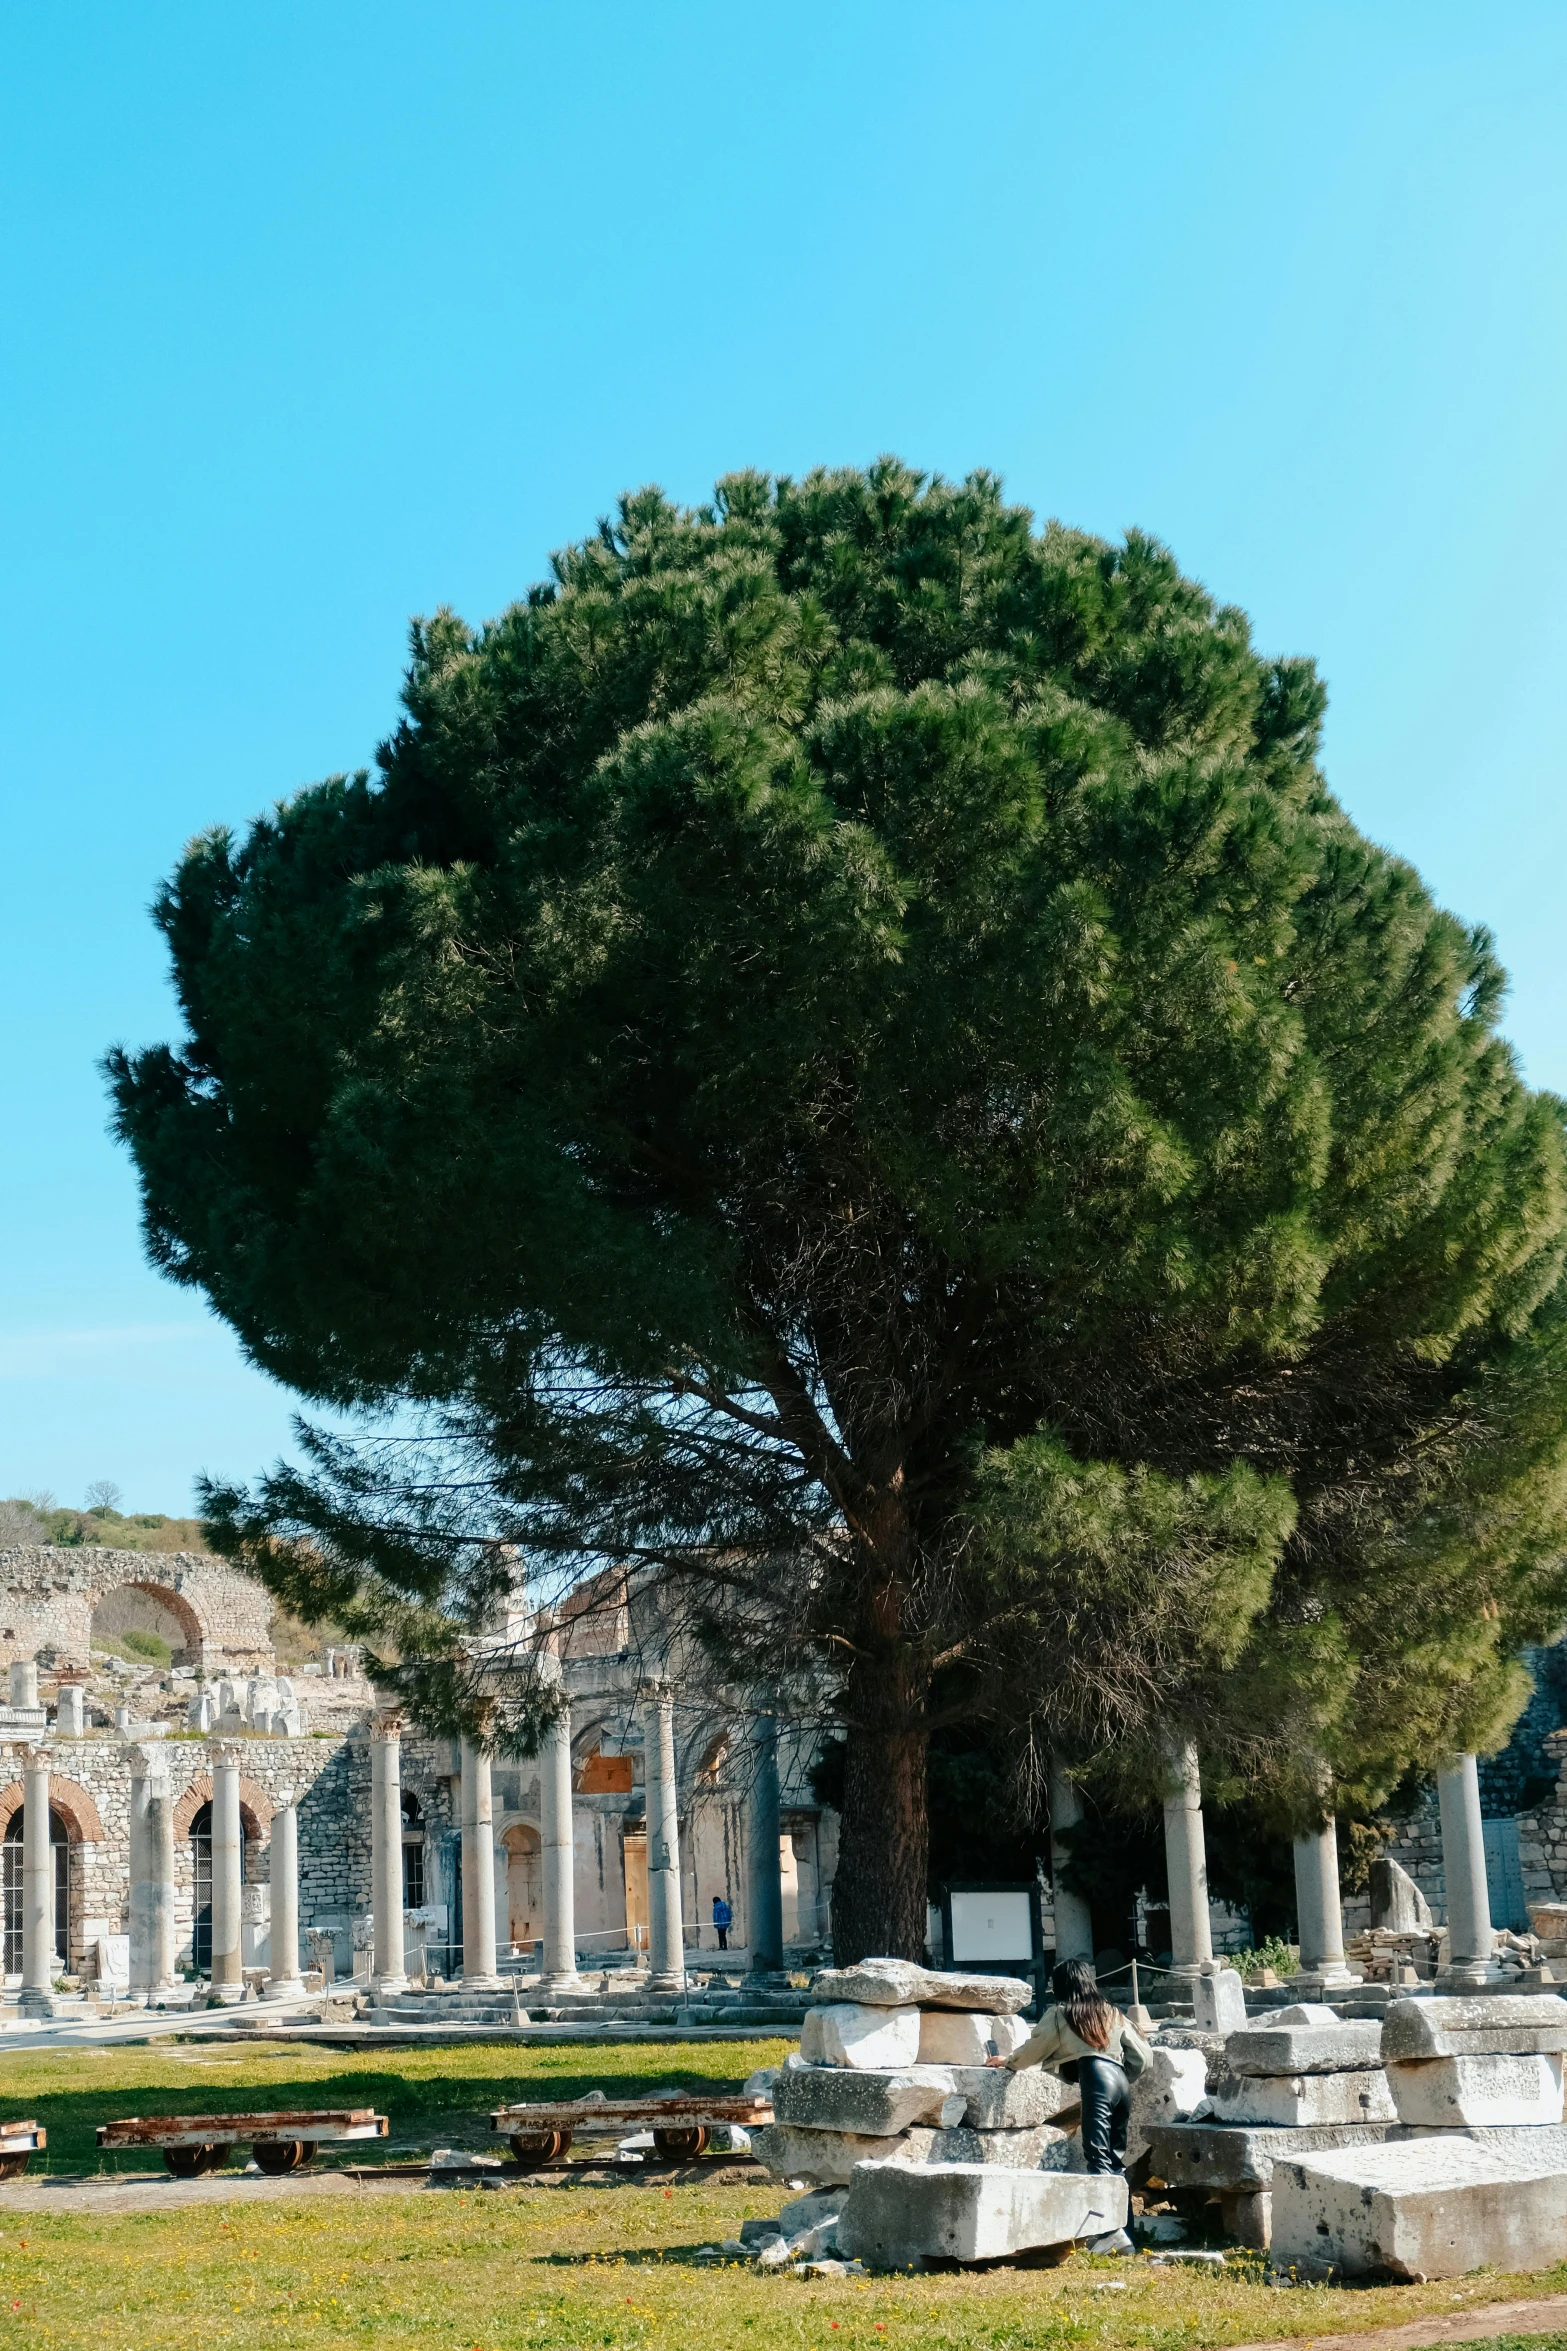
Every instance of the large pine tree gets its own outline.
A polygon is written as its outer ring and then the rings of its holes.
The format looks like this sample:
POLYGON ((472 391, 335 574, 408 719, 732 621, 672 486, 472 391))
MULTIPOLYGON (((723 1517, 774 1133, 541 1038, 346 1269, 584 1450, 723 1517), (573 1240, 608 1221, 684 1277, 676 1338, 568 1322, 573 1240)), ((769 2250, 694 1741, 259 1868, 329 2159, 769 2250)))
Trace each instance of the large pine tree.
POLYGON ((812 1673, 844 1728, 844 1826, 833 1921, 838 1956, 920 1949, 925 1923, 925 1749, 933 1725, 977 1713, 1146 1774, 1175 1732, 1303 1816, 1322 1758, 1360 1790, 1497 1732, 1517 1698, 1514 1653, 1563 1610, 1562 1109, 1524 1087, 1494 1026, 1502 983, 1490 949, 1345 819, 1316 764, 1323 692, 1309 662, 1268 660, 1157 543, 1042 531, 983 474, 955 488, 887 460, 864 472, 727 480, 697 512, 641 492, 486 630, 444 614, 415 630, 404 721, 365 773, 306 789, 245 836, 199 839, 159 901, 189 1032, 176 1047, 110 1057, 119 1126, 137 1157, 154 1260, 206 1293, 257 1362, 313 1400, 394 1417, 390 1447, 308 1437, 303 1467, 207 1497, 218 1540, 290 1599, 394 1643, 411 1700, 434 1716, 462 1701, 460 1631, 493 1597, 501 1534, 569 1582, 612 1561, 635 1563, 736 1670, 812 1673))

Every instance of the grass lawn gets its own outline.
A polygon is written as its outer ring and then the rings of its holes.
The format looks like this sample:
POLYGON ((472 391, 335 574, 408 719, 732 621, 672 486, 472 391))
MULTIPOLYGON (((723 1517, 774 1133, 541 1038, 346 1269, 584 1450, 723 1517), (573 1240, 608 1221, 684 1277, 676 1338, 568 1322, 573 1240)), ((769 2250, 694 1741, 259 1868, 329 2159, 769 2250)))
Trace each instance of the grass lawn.
MULTIPOLYGON (((113 2217, 7 2212, 0 2187, 0 2343, 137 2351, 239 2351, 274 2342, 301 2351, 374 2344, 438 2351, 730 2351, 1031 2351, 1031 2346, 1161 2350, 1366 2330, 1502 2297, 1567 2292, 1567 2267, 1521 2280, 1482 2274, 1444 2286, 1283 2292, 1267 2284, 1261 2260, 1243 2256, 1223 2276, 1162 2271, 1075 2255, 1059 2268, 852 2281, 760 2276, 747 2265, 696 2266, 695 2249, 734 2233, 741 2219, 776 2211, 781 2192, 760 2175, 743 2187, 695 2184, 336 2195, 246 2203, 242 2187, 226 2205, 113 2217)), ((399 2053, 395 2074, 383 2054, 174 2046, 0 2058, 0 2113, 34 2112, 49 2125, 56 2169, 97 2169, 91 2125, 118 2113, 300 2101, 381 2104, 405 2145, 475 2138, 486 2105, 505 2096, 739 2080, 782 2046, 757 2042, 605 2050, 492 2048, 399 2053)), ((1567 2347, 1567 2336, 1512 2337, 1508 2341, 1567 2347)))

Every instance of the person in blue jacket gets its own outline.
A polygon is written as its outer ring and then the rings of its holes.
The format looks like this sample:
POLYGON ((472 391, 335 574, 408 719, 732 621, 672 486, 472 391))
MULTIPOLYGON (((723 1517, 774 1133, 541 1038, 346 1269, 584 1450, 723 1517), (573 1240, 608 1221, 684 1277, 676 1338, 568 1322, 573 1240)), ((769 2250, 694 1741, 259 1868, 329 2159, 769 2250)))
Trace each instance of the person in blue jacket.
POLYGON ((715 1894, 712 1903, 712 1922, 716 1932, 718 1949, 725 1952, 728 1948, 728 1932, 732 1923, 733 1912, 730 1905, 723 1895, 715 1894))

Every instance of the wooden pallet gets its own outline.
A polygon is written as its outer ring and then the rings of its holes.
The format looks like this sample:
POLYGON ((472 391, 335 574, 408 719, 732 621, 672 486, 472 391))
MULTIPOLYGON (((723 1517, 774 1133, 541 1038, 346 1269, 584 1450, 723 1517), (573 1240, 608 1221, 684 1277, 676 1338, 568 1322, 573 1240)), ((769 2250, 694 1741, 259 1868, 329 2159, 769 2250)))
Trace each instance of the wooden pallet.
POLYGON ((0 2181, 14 2179, 25 2173, 32 2153, 47 2146, 47 2130, 33 2119, 0 2122, 0 2181))
POLYGON ((289 2110, 211 2115, 172 2115, 124 2118, 98 2127, 97 2142, 101 2149, 160 2149, 168 2169, 177 2176, 194 2177, 221 2168, 235 2145, 249 2143, 258 2166, 265 2172, 278 2175, 310 2163, 321 2144, 387 2137, 388 2119, 370 2109, 343 2110, 289 2110))
POLYGON ((651 2129, 656 2153, 670 2159, 690 2158, 704 2152, 712 2128, 730 2125, 755 2127, 772 2121, 772 2103, 766 2096, 707 2096, 688 2094, 618 2100, 592 2096, 573 2100, 518 2103, 491 2111, 491 2131, 507 2134, 518 2162, 531 2169, 566 2155, 577 2131, 612 2129, 618 2137, 630 2130, 651 2129))

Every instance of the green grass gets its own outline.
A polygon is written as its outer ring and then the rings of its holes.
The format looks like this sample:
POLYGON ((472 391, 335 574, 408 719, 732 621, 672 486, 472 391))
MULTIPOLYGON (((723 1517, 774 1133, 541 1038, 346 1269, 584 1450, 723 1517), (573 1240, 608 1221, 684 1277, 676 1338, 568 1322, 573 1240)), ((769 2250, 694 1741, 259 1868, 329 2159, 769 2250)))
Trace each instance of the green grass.
MULTIPOLYGON (((598 2085, 625 2096, 661 2087, 734 2089, 759 2065, 779 2062, 792 2044, 782 2041, 590 2048, 578 2045, 529 2049, 509 2044, 373 2052, 265 2044, 254 2048, 211 2041, 0 2054, 0 2115, 28 2115, 47 2126, 48 2154, 34 2160, 33 2171, 92 2173, 147 2169, 144 2153, 100 2153, 94 2138, 98 2124, 135 2114, 371 2105, 389 2117, 389 2149, 425 2152, 437 2144, 499 2145, 487 2125, 491 2107, 518 2099, 580 2096, 598 2085)), ((319 2162, 380 2160, 376 2147, 350 2143, 336 2157, 328 2147, 319 2162)))
MULTIPOLYGON (((1280 2291, 1267 2284, 1260 2258, 1243 2257, 1220 2276, 1073 2257, 1059 2268, 823 2282, 759 2275, 747 2265, 697 2266, 693 2254, 779 2206, 780 2190, 758 2173, 741 2185, 717 2182, 374 2194, 363 2191, 249 2202, 239 2181, 225 2204, 100 2218, 8 2210, 0 2187, 0 2345, 93 2347, 93 2351, 250 2351, 273 2342, 300 2351, 372 2345, 414 2351, 958 2351, 1171 2351, 1374 2329, 1493 2300, 1567 2291, 1567 2267, 1521 2279, 1484 2275, 1431 2287, 1280 2291)), ((739 2080, 780 2045, 740 2043, 598 2050, 489 2048, 399 2053, 394 2073, 383 2055, 268 2049, 233 2053, 207 2045, 6 2056, 0 2063, 0 2113, 35 2112, 60 2134, 51 2151, 57 2168, 95 2167, 91 2124, 116 2113, 273 2102, 380 2103, 403 2138, 477 2139, 488 2104, 507 2096, 739 2080)), ((1500 2351, 1567 2351, 1567 2334, 1513 2334, 1500 2351)))

